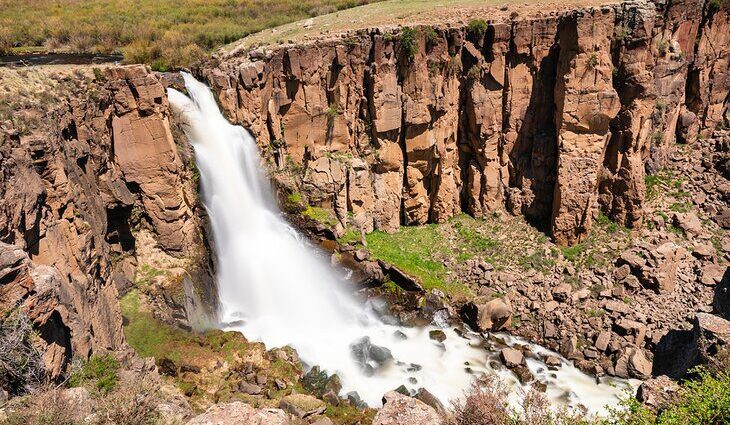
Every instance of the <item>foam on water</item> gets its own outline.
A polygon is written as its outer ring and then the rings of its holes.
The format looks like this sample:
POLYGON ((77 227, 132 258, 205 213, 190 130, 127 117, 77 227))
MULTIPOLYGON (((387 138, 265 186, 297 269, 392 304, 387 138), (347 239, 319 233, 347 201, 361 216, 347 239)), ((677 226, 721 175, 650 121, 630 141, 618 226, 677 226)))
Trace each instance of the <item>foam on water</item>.
MULTIPOLYGON (((240 330, 247 338, 262 341, 269 347, 289 345, 295 348, 304 362, 340 376, 344 393, 355 390, 370 406, 378 406, 384 393, 405 384, 409 389, 425 388, 445 403, 462 395, 476 376, 486 373, 496 375, 513 388, 512 398, 519 398, 524 388, 512 373, 495 361, 495 353, 484 349, 485 341, 481 335, 442 328, 448 338, 442 343, 429 339, 429 331, 440 328, 434 324, 426 327, 404 327, 385 324, 365 305, 346 292, 346 286, 333 271, 282 217, 270 189, 254 139, 244 128, 230 124, 222 115, 211 91, 204 84, 183 73, 189 97, 172 89, 168 90, 169 100, 194 148, 202 186, 202 198, 210 219, 218 267, 216 276, 220 301, 219 319, 222 328, 240 330), (391 350, 394 359, 379 365, 370 360, 366 365, 353 356, 352 344, 368 336, 371 343, 391 350)), ((597 382, 565 361, 557 371, 549 371, 540 360, 529 358, 528 367, 538 380, 546 384, 548 397, 556 405, 585 405, 591 412, 600 413, 606 404, 614 404, 626 383, 616 380, 617 386, 597 382)), ((548 353, 546 349, 506 335, 501 336, 508 344, 530 345, 534 353, 548 353)))

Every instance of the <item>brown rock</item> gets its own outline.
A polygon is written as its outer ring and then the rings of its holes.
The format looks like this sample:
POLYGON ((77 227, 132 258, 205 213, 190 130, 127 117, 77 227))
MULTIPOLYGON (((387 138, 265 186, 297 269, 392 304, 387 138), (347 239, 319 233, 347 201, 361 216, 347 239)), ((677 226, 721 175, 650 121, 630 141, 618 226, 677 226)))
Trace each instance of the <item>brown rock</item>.
POLYGON ((204 413, 193 418, 187 422, 187 425, 288 425, 291 423, 284 412, 279 409, 264 408, 260 409, 256 409, 240 401, 224 404, 216 404, 212 406, 204 413))
POLYGON ((615 367, 615 375, 624 378, 629 378, 646 379, 651 376, 652 368, 652 364, 645 357, 642 350, 637 348, 627 348, 621 355, 616 362, 615 367))
POLYGON ((292 394, 282 398, 278 406, 283 410, 299 418, 305 418, 310 416, 323 414, 326 410, 326 406, 324 402, 310 395, 302 394, 292 394))
POLYGON ((639 387, 636 397, 641 402, 655 411, 663 409, 668 406, 675 403, 679 395, 680 385, 664 375, 644 381, 639 387))
POLYGON ((383 396, 383 407, 376 414, 373 420, 373 425, 417 425, 426 424, 443 425, 445 422, 438 414, 435 409, 418 400, 393 391, 390 391, 383 396))
POLYGON ((511 369, 521 365, 524 361, 524 357, 521 351, 513 348, 507 347, 500 350, 500 359, 504 365, 511 369))

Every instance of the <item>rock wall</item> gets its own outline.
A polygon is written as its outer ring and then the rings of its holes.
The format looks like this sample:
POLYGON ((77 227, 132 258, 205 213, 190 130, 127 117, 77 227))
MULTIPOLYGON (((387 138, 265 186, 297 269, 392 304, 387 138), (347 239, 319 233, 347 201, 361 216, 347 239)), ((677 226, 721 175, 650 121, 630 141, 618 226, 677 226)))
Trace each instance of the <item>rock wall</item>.
POLYGON ((311 203, 332 208, 342 225, 393 232, 401 225, 443 221, 462 211, 478 217, 504 208, 550 230, 557 243, 572 244, 584 239, 600 209, 629 228, 642 225, 645 175, 662 168, 669 147, 677 137, 686 143, 728 120, 728 3, 718 7, 696 0, 653 2, 639 0, 587 9, 514 18, 485 25, 420 27, 395 30, 373 28, 300 44, 222 55, 196 72, 211 83, 228 118, 249 128, 275 169, 291 172, 311 203))
MULTIPOLYGON (((0 255, 0 312, 3 316, 16 309, 26 310, 39 332, 48 371, 52 379, 61 376, 72 356, 84 357, 107 350, 120 350, 125 346, 119 302, 120 293, 127 291, 139 262, 137 233, 144 231, 150 233, 159 249, 174 257, 189 259, 188 279, 198 285, 203 296, 212 289, 207 252, 199 228, 202 224, 197 213, 197 197, 187 165, 180 158, 186 146, 178 147, 173 140, 165 91, 160 79, 143 66, 83 70, 71 76, 59 76, 69 90, 55 97, 52 90, 45 92, 45 104, 37 104, 30 112, 41 117, 29 128, 15 128, 12 120, 0 123, 0 255)), ((205 314, 214 315, 215 302, 202 309, 205 314)))

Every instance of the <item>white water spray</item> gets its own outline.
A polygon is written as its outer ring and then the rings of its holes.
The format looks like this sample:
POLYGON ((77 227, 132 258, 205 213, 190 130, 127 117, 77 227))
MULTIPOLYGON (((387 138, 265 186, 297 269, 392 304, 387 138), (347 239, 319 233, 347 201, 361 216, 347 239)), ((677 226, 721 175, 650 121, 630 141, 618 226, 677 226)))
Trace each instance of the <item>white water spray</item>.
MULTIPOLYGON (((462 395, 476 377, 484 373, 495 374, 513 388, 513 397, 519 397, 523 388, 513 373, 501 366, 494 353, 485 350, 483 336, 475 334, 460 335, 452 329, 442 328, 448 338, 442 343, 429 339, 429 331, 438 327, 402 327, 385 324, 344 290, 345 285, 300 237, 283 219, 276 205, 260 163, 257 145, 249 133, 241 127, 231 125, 222 115, 210 90, 188 74, 183 74, 190 98, 173 89, 168 90, 169 100, 194 148, 202 185, 202 198, 210 218, 218 261, 217 280, 220 302, 221 327, 241 331, 247 338, 262 341, 269 347, 289 345, 295 348, 304 362, 340 376, 344 393, 355 390, 370 406, 378 406, 383 393, 405 384, 409 389, 425 388, 445 403, 462 395), (376 347, 369 357, 362 359, 353 355, 353 344, 365 337, 376 347), (392 352, 392 360, 378 359, 378 347, 386 347, 392 352)), ((600 413, 606 404, 614 404, 622 389, 608 384, 599 384, 564 360, 562 368, 552 371, 536 359, 528 359, 528 366, 536 379, 547 385, 547 396, 553 403, 563 405, 584 405, 590 412, 600 413)), ((546 349, 531 344, 533 352, 546 353, 546 349)), ((507 344, 527 343, 507 336, 507 344)))

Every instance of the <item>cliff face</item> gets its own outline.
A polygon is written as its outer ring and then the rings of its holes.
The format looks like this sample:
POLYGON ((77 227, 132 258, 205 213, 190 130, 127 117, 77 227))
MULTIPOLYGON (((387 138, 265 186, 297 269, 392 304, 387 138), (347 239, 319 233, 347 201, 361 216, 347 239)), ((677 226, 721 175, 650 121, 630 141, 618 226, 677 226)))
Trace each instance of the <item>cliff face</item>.
POLYGON ((443 221, 462 211, 478 217, 503 208, 550 230, 557 243, 578 243, 587 233, 600 210, 628 227, 641 226, 645 174, 662 168, 669 148, 676 139, 687 143, 728 120, 729 7, 726 1, 720 8, 698 1, 647 2, 635 1, 601 7, 513 19, 484 25, 416 27, 392 33, 378 29, 362 30, 326 40, 225 55, 199 71, 213 87, 227 116, 251 130, 265 155, 280 169, 296 174, 297 185, 311 203, 333 208, 342 225, 395 232, 399 225, 443 221))
MULTIPOLYGON (((56 78, 66 89, 63 93, 45 92, 43 109, 35 104, 23 122, 31 124, 26 128, 16 128, 11 120, 2 123, 0 135, 0 286, 0 314, 19 309, 25 311, 38 330, 43 341, 44 360, 52 378, 61 376, 72 356, 87 357, 90 353, 124 349, 125 345, 118 298, 127 288, 139 265, 148 261, 142 235, 149 235, 150 245, 172 257, 189 260, 183 279, 211 289, 206 248, 198 230, 200 220, 196 213, 197 198, 186 166, 180 158, 185 155, 185 146, 178 147, 173 140, 165 91, 162 82, 142 65, 93 72, 89 69, 66 78, 56 78)), ((215 307, 213 303, 201 311, 212 312, 215 307)), ((32 79, 22 81, 30 88, 32 79)))

